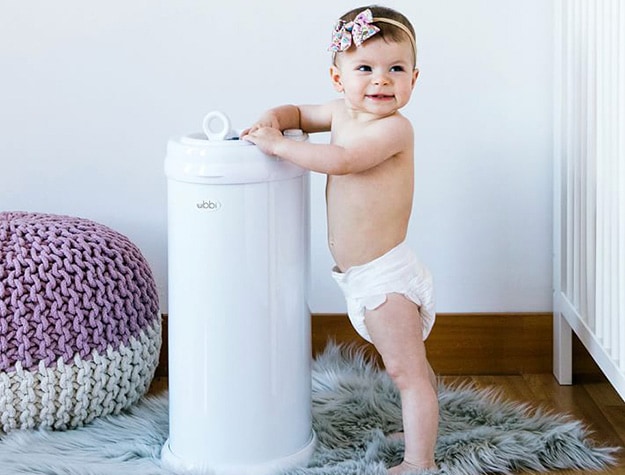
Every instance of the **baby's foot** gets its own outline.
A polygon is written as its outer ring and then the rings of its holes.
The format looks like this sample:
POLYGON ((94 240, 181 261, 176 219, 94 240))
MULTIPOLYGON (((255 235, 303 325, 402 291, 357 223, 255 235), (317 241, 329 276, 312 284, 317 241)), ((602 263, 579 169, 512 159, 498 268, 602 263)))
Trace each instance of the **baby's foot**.
POLYGON ((395 441, 396 440, 403 440, 404 438, 404 433, 402 432, 396 432, 388 435, 385 437, 389 440, 395 441))
POLYGON ((430 470, 436 470, 436 464, 427 464, 419 465, 415 464, 405 461, 402 462, 402 463, 389 469, 388 471, 388 475, 407 475, 420 474, 431 473, 430 470))

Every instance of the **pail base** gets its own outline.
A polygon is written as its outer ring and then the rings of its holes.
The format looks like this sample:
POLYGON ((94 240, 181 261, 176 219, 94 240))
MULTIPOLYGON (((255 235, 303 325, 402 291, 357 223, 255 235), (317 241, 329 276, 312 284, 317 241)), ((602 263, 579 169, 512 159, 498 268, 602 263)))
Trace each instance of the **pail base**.
POLYGON ((316 434, 312 430, 309 442, 301 449, 297 452, 283 457, 253 464, 225 464, 221 462, 214 463, 210 461, 206 461, 201 463, 190 463, 175 455, 170 449, 169 439, 166 441, 161 451, 161 464, 164 468, 187 475, 274 475, 286 469, 306 466, 311 458, 317 443, 316 434))

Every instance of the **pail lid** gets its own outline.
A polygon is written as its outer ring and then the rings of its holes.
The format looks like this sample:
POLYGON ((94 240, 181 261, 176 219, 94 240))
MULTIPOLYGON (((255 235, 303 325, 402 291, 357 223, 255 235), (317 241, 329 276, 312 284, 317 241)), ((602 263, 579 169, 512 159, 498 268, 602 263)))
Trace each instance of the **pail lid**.
MULTIPOLYGON (((231 128, 230 121, 224 113, 213 111, 206 115, 203 121, 203 131, 171 138, 168 143, 164 169, 167 179, 186 182, 221 185, 228 184, 255 183, 288 179, 297 177, 307 173, 307 171, 287 161, 266 155, 254 144, 238 139, 238 133, 231 128)), ((300 130, 286 130, 284 135, 296 140, 307 140, 307 135, 300 130)))

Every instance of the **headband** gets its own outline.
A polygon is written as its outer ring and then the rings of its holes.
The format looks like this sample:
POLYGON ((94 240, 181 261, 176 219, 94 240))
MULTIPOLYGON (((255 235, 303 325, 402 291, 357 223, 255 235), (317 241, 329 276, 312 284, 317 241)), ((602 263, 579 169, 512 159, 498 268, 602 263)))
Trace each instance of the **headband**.
POLYGON ((411 43, 415 56, 415 63, 417 50, 415 37, 408 27, 400 22, 389 18, 381 17, 373 17, 370 9, 367 9, 357 15, 353 21, 347 22, 340 20, 335 25, 332 37, 332 42, 328 49, 334 53, 342 52, 350 48, 352 44, 359 46, 365 41, 378 33, 380 29, 372 23, 378 22, 390 24, 399 28, 406 33, 411 43))

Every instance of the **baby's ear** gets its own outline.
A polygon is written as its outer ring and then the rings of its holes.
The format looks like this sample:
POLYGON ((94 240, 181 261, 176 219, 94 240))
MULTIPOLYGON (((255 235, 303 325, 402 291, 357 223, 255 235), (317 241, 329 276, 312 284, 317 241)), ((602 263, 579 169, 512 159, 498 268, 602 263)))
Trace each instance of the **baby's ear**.
POLYGON ((330 74, 332 83, 334 88, 337 92, 342 93, 344 90, 341 79, 341 75, 340 71, 337 66, 333 65, 330 68, 330 74))
POLYGON ((415 67, 412 74, 413 74, 412 79, 412 87, 414 88, 416 82, 419 75, 419 69, 415 67))

